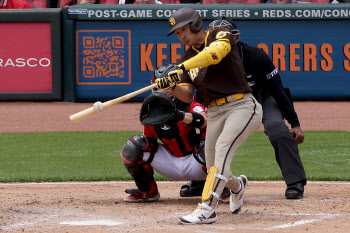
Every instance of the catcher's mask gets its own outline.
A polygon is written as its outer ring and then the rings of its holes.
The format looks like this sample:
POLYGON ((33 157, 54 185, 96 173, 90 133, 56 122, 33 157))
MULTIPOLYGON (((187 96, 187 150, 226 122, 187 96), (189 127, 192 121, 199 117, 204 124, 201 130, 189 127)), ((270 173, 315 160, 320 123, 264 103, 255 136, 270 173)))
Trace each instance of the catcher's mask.
POLYGON ((237 25, 230 19, 225 18, 227 17, 223 17, 220 19, 218 19, 211 22, 208 27, 208 31, 211 30, 215 29, 217 27, 226 27, 231 30, 232 35, 240 35, 240 31, 238 30, 237 25))
MULTIPOLYGON (((169 64, 164 64, 157 68, 154 72, 154 74, 152 78, 151 83, 152 84, 156 83, 156 79, 166 77, 169 72, 175 69, 177 69, 177 65, 172 63, 167 63, 169 64)), ((174 99, 174 96, 171 89, 164 89, 162 90, 155 88, 153 90, 152 88, 152 93, 161 93, 166 95, 174 99)))

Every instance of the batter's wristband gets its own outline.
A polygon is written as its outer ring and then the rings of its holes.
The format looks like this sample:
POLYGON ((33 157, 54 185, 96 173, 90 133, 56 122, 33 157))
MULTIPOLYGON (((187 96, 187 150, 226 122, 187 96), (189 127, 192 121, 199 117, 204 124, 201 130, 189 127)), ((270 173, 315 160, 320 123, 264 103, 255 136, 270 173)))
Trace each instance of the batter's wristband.
POLYGON ((180 64, 178 67, 184 71, 186 71, 186 69, 184 65, 185 64, 180 64))

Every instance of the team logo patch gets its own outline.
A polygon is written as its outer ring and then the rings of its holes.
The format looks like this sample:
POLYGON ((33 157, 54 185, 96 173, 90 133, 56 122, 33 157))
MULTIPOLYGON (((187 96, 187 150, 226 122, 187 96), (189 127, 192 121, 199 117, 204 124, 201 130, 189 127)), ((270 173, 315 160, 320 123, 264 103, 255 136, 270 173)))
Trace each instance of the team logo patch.
POLYGON ((223 31, 221 31, 216 34, 216 39, 220 39, 226 36, 229 32, 223 31))
POLYGON ((168 19, 170 20, 169 21, 170 25, 172 25, 172 26, 176 24, 176 22, 174 18, 172 17, 168 19))
POLYGON ((271 79, 272 78, 277 75, 278 71, 277 69, 274 69, 272 72, 267 75, 266 76, 267 80, 271 79))
POLYGON ((214 60, 218 60, 218 55, 217 57, 216 53, 211 53, 211 55, 213 59, 214 60))
POLYGON ((253 80, 252 82, 248 82, 248 85, 251 87, 255 85, 255 82, 253 80))
POLYGON ((165 130, 169 130, 171 127, 165 124, 163 125, 165 126, 160 127, 160 129, 165 130))
POLYGON ((212 46, 216 46, 220 44, 219 42, 214 42, 210 44, 209 47, 212 46))
POLYGON ((203 108, 199 106, 195 106, 193 109, 193 111, 199 113, 204 112, 203 108))

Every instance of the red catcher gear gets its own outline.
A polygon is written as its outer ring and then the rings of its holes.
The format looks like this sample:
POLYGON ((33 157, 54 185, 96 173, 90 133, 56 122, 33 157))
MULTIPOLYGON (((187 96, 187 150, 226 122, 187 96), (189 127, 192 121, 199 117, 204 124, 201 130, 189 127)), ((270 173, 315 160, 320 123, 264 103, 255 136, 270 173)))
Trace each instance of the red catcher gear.
MULTIPOLYGON (((158 127, 146 126, 144 129, 144 135, 148 138, 159 138, 167 149, 173 156, 178 157, 182 157, 193 153, 196 146, 200 144, 198 143, 205 138, 205 130, 199 130, 193 127, 189 127, 182 121, 177 121, 175 122, 168 122, 168 123, 158 127)), ((190 106, 187 112, 196 112, 196 109, 202 109, 203 113, 205 111, 202 105, 194 101, 192 101, 190 106)))

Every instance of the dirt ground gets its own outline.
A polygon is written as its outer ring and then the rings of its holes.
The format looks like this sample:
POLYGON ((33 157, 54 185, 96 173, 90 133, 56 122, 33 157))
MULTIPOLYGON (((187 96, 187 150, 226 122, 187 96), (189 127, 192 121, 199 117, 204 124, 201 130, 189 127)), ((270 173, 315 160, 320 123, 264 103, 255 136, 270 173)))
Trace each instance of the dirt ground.
MULTIPOLYGON (((186 182, 159 182, 159 188, 161 195, 160 201, 155 203, 127 204, 123 202, 124 190, 133 186, 132 182, 92 182, 82 183, 78 182, 58 183, 0 183, 0 232, 78 232, 90 233, 101 232, 210 232, 241 232, 245 233, 266 232, 287 232, 348 233, 350 228, 350 182, 308 182, 305 192, 305 197, 300 200, 285 200, 284 195, 285 185, 283 181, 275 182, 264 182, 250 181, 245 196, 245 203, 240 213, 236 215, 230 214, 228 203, 220 203, 217 209, 218 219, 216 223, 208 225, 183 226, 178 223, 178 217, 193 211, 200 199, 196 197, 192 198, 179 198, 179 188, 186 182)), ((80 111, 92 106, 92 103, 32 102, 0 102, 0 132, 39 132, 62 131, 83 131, 142 130, 138 120, 138 112, 141 103, 122 103, 81 122, 74 124, 69 121, 69 116, 80 111)), ((303 131, 320 130, 335 130, 350 131, 350 102, 322 102, 309 101, 294 103, 300 119, 303 131)))
MULTIPOLYGON (((142 127, 139 122, 139 111, 141 107, 141 103, 122 103, 84 120, 74 124, 69 120, 69 116, 88 108, 92 107, 92 103, 45 102, 0 102, 0 132, 41 132, 64 131, 89 131, 93 130, 100 131, 113 131, 117 130, 134 131, 142 131, 142 127)), ((323 102, 307 101, 302 102, 295 102, 295 108, 298 114, 303 131, 318 130, 322 131, 329 130, 350 131, 350 101, 338 102, 331 102, 327 101, 323 102)))

